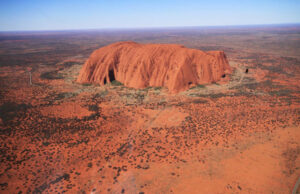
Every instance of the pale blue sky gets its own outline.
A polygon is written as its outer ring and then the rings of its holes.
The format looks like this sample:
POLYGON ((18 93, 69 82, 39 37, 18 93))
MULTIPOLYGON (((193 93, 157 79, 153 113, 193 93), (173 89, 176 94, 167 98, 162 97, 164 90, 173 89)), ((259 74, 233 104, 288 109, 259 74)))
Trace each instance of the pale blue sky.
POLYGON ((79 29, 127 28, 164 27, 196 26, 235 25, 262 24, 271 24, 300 23, 300 0, 204 0, 206 1, 196 0, 128 0, 59 0, 0 0, 0 31, 31 30, 56 30, 79 29))

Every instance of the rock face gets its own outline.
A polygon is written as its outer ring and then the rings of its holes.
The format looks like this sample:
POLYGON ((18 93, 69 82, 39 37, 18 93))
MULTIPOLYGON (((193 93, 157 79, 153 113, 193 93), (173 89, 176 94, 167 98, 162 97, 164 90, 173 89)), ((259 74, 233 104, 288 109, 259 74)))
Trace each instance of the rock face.
POLYGON ((77 81, 80 83, 96 83, 103 85, 112 81, 116 80, 122 83, 126 86, 135 88, 156 87, 160 86, 167 87, 171 93, 174 93, 185 90, 194 85, 216 82, 224 78, 225 74, 232 73, 224 51, 214 51, 204 52, 200 50, 185 48, 184 46, 171 44, 140 44, 133 42, 119 42, 101 48, 93 52, 82 68, 77 81))

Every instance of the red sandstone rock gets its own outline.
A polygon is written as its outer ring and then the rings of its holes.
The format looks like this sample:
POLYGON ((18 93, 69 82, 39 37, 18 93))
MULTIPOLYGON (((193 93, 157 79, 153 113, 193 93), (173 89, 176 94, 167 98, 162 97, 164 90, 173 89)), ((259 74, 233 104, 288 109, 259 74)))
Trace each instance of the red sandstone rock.
POLYGON ((103 85, 114 80, 121 82, 126 86, 135 88, 156 87, 161 86, 166 87, 173 93, 185 90, 196 84, 205 84, 219 81, 223 75, 232 72, 226 57, 223 51, 216 51, 204 52, 200 50, 185 48, 184 46, 172 44, 140 44, 133 42, 119 42, 101 48, 93 52, 82 68, 77 81, 81 83, 96 83, 103 85))

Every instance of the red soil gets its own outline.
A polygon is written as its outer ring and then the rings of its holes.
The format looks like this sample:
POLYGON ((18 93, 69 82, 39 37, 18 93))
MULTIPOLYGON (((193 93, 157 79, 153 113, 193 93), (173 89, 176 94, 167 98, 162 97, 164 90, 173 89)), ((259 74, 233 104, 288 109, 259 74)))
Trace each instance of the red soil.
POLYGON ((115 79, 121 82, 126 86, 136 88, 144 88, 150 86, 156 87, 161 86, 167 87, 169 91, 173 93, 185 90, 194 85, 201 84, 212 83, 221 80, 223 75, 231 72, 225 53, 222 51, 216 51, 204 52, 200 50, 185 48, 184 46, 172 44, 140 44, 133 42, 119 42, 101 48, 93 52, 83 67, 77 80, 79 83, 97 83, 103 86, 106 82, 110 82, 115 79))
MULTIPOLYGON (((91 45, 81 39, 67 37, 58 39, 51 37, 54 41, 30 40, 30 45, 20 44, 11 45, 0 43, 0 53, 10 53, 0 56, 0 193, 151 193, 291 193, 299 177, 300 171, 300 121, 299 117, 300 103, 300 56, 294 40, 299 33, 292 35, 284 33, 271 33, 267 36, 257 33, 253 39, 247 30, 246 36, 232 35, 213 36, 210 43, 203 39, 195 41, 188 36, 188 43, 183 40, 175 40, 189 46, 206 49, 221 48, 226 51, 233 73, 214 84, 198 86, 177 94, 169 95, 168 87, 169 81, 161 81, 166 88, 135 89, 115 84, 100 86, 75 83, 79 72, 95 45, 104 43, 93 38, 89 40, 91 45), (32 85, 30 84, 28 71, 32 71, 32 85), (297 53, 297 58, 286 57, 297 53), (34 51, 32 47, 36 47, 36 53, 25 53, 34 51), (65 39, 71 44, 62 44, 65 39), (225 45, 215 45, 225 41, 225 45), (265 52, 274 52, 268 56, 265 52), (43 44, 47 47, 42 51, 43 44), (278 39, 282 42, 272 42, 278 39)), ((163 61, 166 51, 153 60, 153 76, 167 70, 154 64, 158 60, 163 61)), ((195 50, 173 45, 164 45, 169 48, 173 47, 183 53, 199 52, 195 50)), ((127 43, 138 54, 146 54, 134 47, 149 47, 133 43, 127 43)), ((138 65, 137 73, 144 68, 143 63, 132 63, 135 59, 130 59, 128 63, 138 65)), ((108 69, 105 73, 106 81, 110 82, 108 69)), ((115 78, 120 81, 118 76, 122 75, 115 71, 115 78)), ((104 37, 105 43, 115 41, 104 37)), ((137 75, 125 75, 135 80, 137 75)), ((149 76, 149 81, 160 78, 149 76)), ((115 56, 112 52, 106 56, 115 56)))
POLYGON ((46 107, 41 108, 41 114, 44 116, 54 117, 67 118, 72 118, 76 117, 78 118, 82 118, 86 116, 88 116, 93 113, 87 109, 87 108, 82 107, 79 103, 74 104, 74 102, 64 102, 64 103, 57 105, 46 107))
MULTIPOLYGON (((52 72, 57 67, 46 67, 38 72, 33 73, 33 85, 28 84, 28 75, 24 69, 16 67, 1 68, 0 77, 4 80, 4 97, 0 102, 0 111, 4 109, 0 122, 2 144, 1 145, 0 187, 1 193, 60 193, 64 192, 73 193, 238 193, 291 193, 300 173, 299 118, 299 92, 290 85, 283 85, 278 89, 291 89, 290 94, 274 93, 277 82, 269 86, 264 82, 253 82, 258 78, 265 80, 270 76, 278 74, 256 75, 267 71, 253 68, 244 76, 244 66, 237 68, 229 84, 237 88, 233 91, 226 89, 226 85, 211 85, 204 88, 199 87, 170 96, 165 89, 150 88, 146 90, 137 90, 121 86, 107 85, 99 87, 77 84, 68 80, 75 80, 80 67, 73 66, 57 72, 69 79, 46 80, 39 78, 43 72, 52 72), (248 87, 252 81, 256 87, 252 95, 241 89, 248 87), (225 92, 218 96, 214 95, 213 90, 225 92)), ((297 77, 290 76, 285 79, 295 82, 297 77)))

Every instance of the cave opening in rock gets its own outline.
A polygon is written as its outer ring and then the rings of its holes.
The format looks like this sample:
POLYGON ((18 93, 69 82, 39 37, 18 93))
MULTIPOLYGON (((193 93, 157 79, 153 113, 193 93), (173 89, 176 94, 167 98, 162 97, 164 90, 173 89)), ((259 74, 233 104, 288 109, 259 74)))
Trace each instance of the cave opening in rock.
POLYGON ((222 78, 225 78, 226 76, 226 74, 224 74, 223 73, 222 78))
POLYGON ((107 83, 106 78, 105 76, 104 80, 104 84, 106 84, 107 83))
POLYGON ((110 82, 114 81, 115 80, 115 76, 114 71, 112 68, 110 71, 109 69, 109 78, 110 82))

